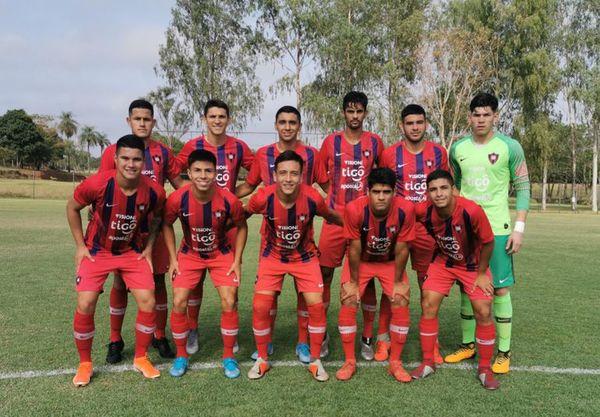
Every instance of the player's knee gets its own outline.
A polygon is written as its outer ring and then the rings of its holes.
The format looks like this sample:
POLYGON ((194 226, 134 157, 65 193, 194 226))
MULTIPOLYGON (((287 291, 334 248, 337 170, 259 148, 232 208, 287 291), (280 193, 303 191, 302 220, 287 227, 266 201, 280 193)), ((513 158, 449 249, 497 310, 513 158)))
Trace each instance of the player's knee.
POLYGON ((497 296, 504 296, 510 293, 510 287, 506 287, 502 288, 496 288, 494 291, 494 295, 497 296))
POLYGON ((479 303, 473 306, 473 310, 476 321, 484 325, 488 324, 492 322, 492 313, 491 302, 487 303, 479 303))
POLYGON ((341 304, 348 307, 352 307, 357 308, 358 306, 358 301, 356 297, 354 296, 341 300, 341 304))
POLYGON ((178 296, 174 295, 173 302, 173 310, 180 314, 184 313, 187 309, 188 302, 187 297, 183 296, 178 296))
POLYGON ((222 311, 226 311, 227 312, 236 310, 237 306, 237 299, 235 295, 236 294, 228 294, 226 295, 221 297, 221 307, 222 311))
POLYGON ((138 309, 145 312, 151 312, 154 310, 155 306, 155 300, 154 296, 145 295, 141 295, 137 297, 136 302, 137 300, 138 309))
POLYGON ((423 316, 427 318, 435 317, 437 314, 439 306, 431 298, 424 295, 421 300, 421 304, 422 312, 423 316))
POLYGON ((80 313, 88 315, 93 314, 95 313, 96 301, 95 299, 78 299, 77 304, 77 309, 80 313))

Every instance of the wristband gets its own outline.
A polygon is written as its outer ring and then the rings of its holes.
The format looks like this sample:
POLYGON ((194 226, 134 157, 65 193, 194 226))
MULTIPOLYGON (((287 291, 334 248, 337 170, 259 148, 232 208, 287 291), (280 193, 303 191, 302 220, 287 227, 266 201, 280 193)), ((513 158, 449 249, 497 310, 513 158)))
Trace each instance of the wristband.
POLYGON ((515 232, 524 233, 525 227, 525 222, 521 221, 516 221, 513 229, 515 232))

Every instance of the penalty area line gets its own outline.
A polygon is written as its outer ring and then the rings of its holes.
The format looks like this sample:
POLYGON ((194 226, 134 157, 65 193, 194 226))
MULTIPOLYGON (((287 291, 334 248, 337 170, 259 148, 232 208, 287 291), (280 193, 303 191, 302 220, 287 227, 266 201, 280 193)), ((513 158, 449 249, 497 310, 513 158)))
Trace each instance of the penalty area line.
MULTIPOLYGON (((584 375, 596 375, 600 376, 600 369, 580 368, 564 368, 541 366, 511 366, 511 372, 517 372, 553 374, 563 374, 583 376, 584 375)), ((39 378, 68 375, 75 375, 76 369, 74 368, 52 370, 3 372, 0 373, 0 380, 7 380, 39 378)), ((105 365, 94 368, 95 373, 122 373, 134 370, 132 365, 105 365)), ((201 370, 218 369, 222 368, 221 362, 192 362, 190 365, 190 370, 201 370)), ((274 368, 281 367, 305 367, 306 365, 296 361, 272 361, 271 363, 274 368)), ((476 368, 476 364, 462 363, 460 364, 444 364, 440 366, 442 368, 471 370, 476 368)), ((387 362, 372 362, 358 361, 357 366, 363 368, 371 368, 387 366, 387 362)), ((327 361, 322 364, 327 367, 340 368, 344 362, 340 361, 327 361)), ((171 364, 163 364, 155 365, 160 371, 167 371, 171 364)), ((250 368, 254 362, 247 361, 240 364, 243 368, 250 368)), ((416 363, 405 363, 405 366, 410 369, 415 368, 420 364, 416 363)))

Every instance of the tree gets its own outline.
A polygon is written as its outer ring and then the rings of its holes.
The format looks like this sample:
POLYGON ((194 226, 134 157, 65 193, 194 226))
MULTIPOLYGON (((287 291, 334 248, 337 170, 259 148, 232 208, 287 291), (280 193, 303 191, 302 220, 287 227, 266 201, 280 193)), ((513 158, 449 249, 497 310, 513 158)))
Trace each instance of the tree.
POLYGON ((95 128, 91 126, 85 125, 80 131, 80 145, 82 148, 85 147, 87 148, 87 171, 89 172, 91 171, 90 160, 90 148, 96 145, 98 136, 95 128))
POLYGON ((175 94, 175 90, 171 87, 165 86, 150 92, 147 96, 149 101, 153 103, 155 108, 157 119, 157 128, 164 133, 167 140, 165 144, 172 148, 175 140, 179 140, 188 132, 192 125, 194 120, 193 113, 184 107, 183 103, 179 101, 175 94))
POLYGON ((78 129, 78 122, 74 120, 74 116, 72 112, 68 111, 69 112, 62 112, 59 117, 59 121, 56 127, 57 131, 66 139, 69 140, 77 133, 78 129))
POLYGON ((201 116, 203 107, 208 99, 215 98, 221 99, 228 103, 234 116, 234 126, 242 128, 251 117, 259 115, 262 107, 262 95, 255 70, 258 57, 257 43, 259 38, 250 23, 252 8, 246 0, 177 0, 172 10, 172 21, 166 33, 166 42, 159 48, 160 64, 155 69, 159 75, 165 78, 170 86, 177 90, 186 101, 197 116, 201 116))
POLYGON ((17 167, 22 167, 24 162, 29 162, 36 161, 40 158, 45 158, 45 153, 50 150, 37 144, 44 143, 44 138, 34 123, 32 119, 23 109, 18 110, 8 110, 0 119, 0 148, 5 148, 14 152, 17 167), (37 152, 41 155, 31 155, 37 152))
POLYGON ((111 143, 107 136, 104 132, 96 132, 95 145, 100 147, 100 154, 102 154, 105 148, 111 144, 111 143))

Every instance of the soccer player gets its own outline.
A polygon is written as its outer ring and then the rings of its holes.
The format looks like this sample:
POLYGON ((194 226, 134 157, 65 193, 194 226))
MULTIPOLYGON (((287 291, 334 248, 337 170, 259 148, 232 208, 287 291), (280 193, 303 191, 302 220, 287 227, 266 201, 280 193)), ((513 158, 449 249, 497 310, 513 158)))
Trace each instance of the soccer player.
POLYGON ((147 378, 155 378, 161 375, 147 358, 146 353, 155 329, 155 302, 151 255, 156 234, 160 225, 165 197, 162 187, 141 174, 144 163, 144 142, 131 134, 119 139, 116 146, 115 162, 116 170, 99 173, 87 178, 75 189, 73 197, 67 203, 67 219, 77 247, 75 256, 77 303, 74 319, 74 336, 80 359, 80 363, 73 382, 76 386, 88 385, 93 373, 91 354, 93 338, 95 333, 94 318, 95 306, 109 272, 118 271, 135 298, 138 307, 134 367, 147 378), (96 207, 84 237, 80 213, 83 208, 92 204, 96 207), (140 231, 149 218, 153 218, 145 248, 140 231))
POLYGON ((194 150, 188 157, 188 175, 191 182, 170 195, 167 201, 163 229, 170 260, 169 272, 172 279, 174 297, 171 318, 171 327, 177 350, 177 356, 170 370, 171 376, 180 377, 185 373, 189 364, 188 355, 186 349, 189 326, 186 311, 189 296, 207 270, 219 294, 221 301, 221 332, 224 346, 223 363, 225 376, 229 378, 237 378, 240 374, 239 366, 234 357, 233 349, 238 331, 237 291, 241 278, 241 262, 248 232, 245 215, 241 202, 230 192, 216 185, 216 169, 217 161, 214 155, 206 150, 194 150), (184 235, 178 253, 176 253, 173 223, 179 217, 184 235), (225 226, 231 221, 236 227, 235 242, 229 241, 225 226), (232 249, 233 244, 236 249, 234 254, 232 249))
MULTIPOLYGON (((346 128, 342 131, 333 133, 325 138, 321 148, 321 158, 330 179, 327 201, 329 207, 343 214, 346 204, 366 194, 368 174, 377 165, 383 150, 383 142, 377 134, 363 130, 364 121, 367 115, 368 98, 363 92, 350 91, 343 99, 343 115, 346 128)), ((325 287, 323 297, 325 305, 329 305, 331 284, 335 268, 342 265, 342 260, 346 251, 347 243, 342 227, 326 222, 322 228, 319 241, 320 255, 319 259, 325 287)), ((361 353, 366 360, 373 360, 372 331, 376 308, 376 294, 374 284, 368 286, 362 300, 364 323, 361 353)), ((322 354, 326 356, 328 352, 328 336, 326 336, 322 354)))
POLYGON ((263 214, 265 227, 262 235, 259 262, 253 300, 253 329, 258 352, 258 358, 248 373, 249 379, 260 379, 271 368, 268 359, 268 346, 271 341, 271 329, 270 310, 276 293, 280 292, 285 274, 292 274, 299 292, 304 296, 309 314, 308 323, 310 346, 310 359, 309 370, 315 380, 325 381, 329 378, 320 360, 321 347, 326 329, 326 315, 322 297, 323 283, 317 258, 318 252, 313 239, 313 218, 318 215, 335 224, 344 225, 341 216, 329 208, 318 192, 311 186, 302 184, 303 159, 293 151, 284 151, 275 159, 274 176, 275 184, 262 188, 252 196, 246 208, 249 214, 263 214))
MULTIPOLYGON (((293 106, 283 106, 277 112, 275 118, 275 128, 278 134, 278 142, 259 148, 255 156, 255 161, 252 166, 245 182, 237 187, 236 194, 240 198, 252 193, 261 182, 266 186, 273 184, 274 162, 278 155, 287 150, 292 150, 303 158, 303 183, 310 185, 316 182, 327 192, 328 177, 320 161, 320 155, 315 148, 303 144, 298 137, 301 129, 301 113, 293 106)), ((302 294, 297 293, 298 341, 296 348, 296 354, 301 362, 306 363, 310 362, 310 351, 308 343, 308 311, 302 294)), ((271 311, 271 336, 273 333, 277 309, 277 301, 278 295, 277 293, 271 311)), ((258 352, 255 351, 251 357, 255 360, 258 356, 258 352)), ((269 354, 273 353, 273 346, 269 345, 269 354)))
POLYGON ((410 289, 405 269, 409 253, 409 243, 415 239, 414 228, 415 218, 413 205, 404 199, 394 196, 396 177, 394 171, 388 168, 375 168, 368 176, 368 194, 351 202, 346 207, 344 213, 344 235, 349 241, 349 247, 341 278, 341 305, 338 323, 345 355, 345 362, 336 374, 336 379, 344 381, 351 379, 356 371, 355 342, 356 328, 356 312, 360 299, 366 288, 368 283, 376 278, 380 281, 384 294, 391 301, 391 352, 388 371, 399 382, 411 382, 411 377, 402 366, 401 355, 406 339, 410 323, 409 301, 410 289))
MULTIPOLYGON (((455 177, 456 185, 463 196, 473 200, 483 207, 491 223, 495 238, 495 244, 490 263, 495 288, 494 307, 498 338, 498 351, 492 368, 493 372, 502 374, 508 373, 512 354, 510 348, 512 324, 512 306, 510 290, 515 281, 512 255, 518 252, 522 246, 524 230, 529 206, 530 186, 526 162, 522 147, 517 141, 495 131, 494 126, 498 119, 498 99, 490 94, 482 93, 475 96, 470 103, 469 121, 472 129, 472 135, 465 137, 453 144, 450 150, 450 161, 455 177), (516 197, 516 221, 511 231, 511 219, 508 202, 509 189, 512 184, 516 197)), ((445 357, 445 362, 457 362, 473 357, 475 353, 475 342, 473 313, 466 294, 462 291, 461 303, 462 344, 457 351, 445 357)))
MULTIPOLYGON (((151 103, 141 98, 130 103, 127 121, 131 129, 132 134, 142 139, 145 147, 142 174, 163 187, 167 178, 174 188, 178 188, 183 182, 179 174, 179 169, 171 149, 167 146, 157 141, 152 139, 152 131, 155 125, 154 110, 151 103)), ((152 344, 158 351, 161 357, 173 359, 174 355, 167 340, 165 331, 167 318, 167 294, 164 275, 168 269, 168 254, 162 235, 159 235, 154 243, 152 256, 155 285, 156 311, 156 328, 152 344)), ((110 320, 110 341, 106 358, 107 362, 113 364, 121 361, 124 344, 121 334, 124 317, 128 301, 128 293, 122 278, 119 274, 115 272, 114 279, 109 298, 110 320)), ((98 172, 102 172, 115 169, 116 144, 111 144, 102 155, 98 172)), ((142 232, 146 237, 148 232, 146 225, 142 225, 142 232)))
MULTIPOLYGON (((395 194, 415 204, 426 200, 426 178, 428 174, 437 169, 443 169, 448 170, 448 158, 446 150, 441 146, 430 141, 424 139, 427 128, 426 113, 422 106, 415 104, 410 104, 401 111, 401 123, 400 128, 404 136, 403 140, 385 149, 381 159, 381 166, 388 167, 394 171, 397 177, 395 194)), ((412 268, 417 274, 420 289, 433 254, 435 242, 420 223, 415 224, 416 240, 411 243, 410 254, 412 268)), ((378 361, 387 360, 390 346, 388 330, 389 326, 389 317, 385 313, 389 308, 389 301, 387 297, 382 297, 381 302, 379 328, 374 358, 378 361)), ((435 362, 439 364, 444 363, 439 351, 437 342, 434 354, 435 362)))
MULTIPOLYGON (((217 172, 215 181, 218 186, 234 193, 241 166, 250 171, 255 157, 246 143, 239 139, 228 135, 226 131, 231 120, 229 106, 221 100, 211 99, 206 102, 203 112, 204 118, 208 133, 188 141, 177 156, 177 160, 182 170, 187 168, 187 160, 192 151, 204 149, 214 154, 217 160, 217 172)), ((188 318, 191 327, 189 332, 187 350, 190 355, 198 351, 198 316, 201 306, 204 277, 198 285, 191 294, 188 303, 188 318)), ((231 228, 229 238, 231 242, 235 241, 235 230, 231 228)))
POLYGON ((442 301, 456 281, 460 282, 472 304, 476 321, 476 337, 479 354, 478 377, 483 387, 490 390, 500 388, 490 368, 495 342, 495 329, 492 317, 492 298, 494 289, 488 266, 494 245, 494 236, 489 222, 482 208, 472 201, 455 195, 454 181, 450 173, 444 170, 436 170, 427 176, 427 193, 430 200, 416 205, 417 221, 422 222, 428 232, 435 240, 437 245, 434 259, 429 267, 423 284, 421 301, 422 313, 419 326, 423 361, 418 368, 411 372, 412 378, 417 379, 425 378, 435 372, 436 366, 433 360, 433 353, 439 330, 438 314, 442 301))

